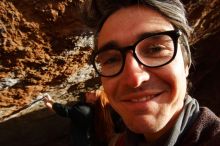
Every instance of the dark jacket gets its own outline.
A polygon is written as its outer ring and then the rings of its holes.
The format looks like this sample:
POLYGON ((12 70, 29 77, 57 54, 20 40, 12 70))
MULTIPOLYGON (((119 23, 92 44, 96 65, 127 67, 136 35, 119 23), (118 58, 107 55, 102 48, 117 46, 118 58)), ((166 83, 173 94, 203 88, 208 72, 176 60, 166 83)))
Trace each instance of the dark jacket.
MULTIPOLYGON (((202 108, 200 108, 200 112, 198 116, 194 122, 191 125, 184 133, 178 140, 175 146, 216 146, 220 145, 220 118, 218 117, 211 111, 208 108, 204 107, 202 108)), ((126 134, 122 134, 118 136, 117 137, 117 138, 115 146, 125 146, 125 143, 127 143, 126 138, 126 134)), ((160 146, 163 146, 161 143, 160 146)))
POLYGON ((211 111, 208 108, 204 107, 199 109, 201 111, 197 119, 192 126, 184 136, 179 141, 177 145, 178 146, 216 146, 220 145, 220 118, 218 117, 211 111))
POLYGON ((63 104, 55 103, 53 105, 53 109, 58 115, 72 119, 71 120, 71 139, 73 146, 91 146, 91 139, 90 141, 91 136, 91 132, 93 125, 93 111, 91 106, 81 101, 79 102, 77 102, 77 103, 70 107, 62 105, 63 104))

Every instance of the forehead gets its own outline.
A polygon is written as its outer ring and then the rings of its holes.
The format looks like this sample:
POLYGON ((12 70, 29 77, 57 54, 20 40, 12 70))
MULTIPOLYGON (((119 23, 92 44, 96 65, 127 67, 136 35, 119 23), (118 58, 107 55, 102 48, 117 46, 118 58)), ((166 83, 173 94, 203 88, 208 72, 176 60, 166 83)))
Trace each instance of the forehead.
POLYGON ((104 24, 103 25, 98 36, 98 48, 103 47, 101 46, 105 45, 110 42, 115 42, 119 44, 120 45, 128 44, 132 44, 141 34, 149 32, 158 32, 170 30, 173 30, 173 27, 169 21, 159 13, 156 11, 150 8, 142 6, 128 6, 130 7, 122 8, 120 9, 108 17, 104 24))

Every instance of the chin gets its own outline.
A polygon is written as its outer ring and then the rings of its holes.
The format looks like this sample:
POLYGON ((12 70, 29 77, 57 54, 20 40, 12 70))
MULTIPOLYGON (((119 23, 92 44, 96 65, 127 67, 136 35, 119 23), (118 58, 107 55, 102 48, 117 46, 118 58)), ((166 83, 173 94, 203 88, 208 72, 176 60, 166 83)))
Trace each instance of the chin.
POLYGON ((130 130, 134 132, 134 133, 143 134, 147 132, 154 133, 158 131, 158 127, 156 123, 156 119, 154 117, 150 116, 141 116, 139 117, 130 119, 130 121, 129 119, 127 123, 125 120, 125 123, 129 129, 130 130))

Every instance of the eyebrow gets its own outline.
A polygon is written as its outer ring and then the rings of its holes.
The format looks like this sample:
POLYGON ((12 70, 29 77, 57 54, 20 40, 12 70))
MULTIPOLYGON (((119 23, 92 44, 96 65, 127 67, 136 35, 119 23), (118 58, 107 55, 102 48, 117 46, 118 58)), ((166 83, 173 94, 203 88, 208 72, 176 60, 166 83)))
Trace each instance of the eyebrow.
POLYGON ((134 45, 136 42, 140 40, 148 37, 154 35, 158 33, 164 32, 166 30, 156 30, 158 31, 146 32, 142 33, 139 35, 138 36, 134 44, 133 42, 134 45))
MULTIPOLYGON (((100 50, 98 51, 103 50, 118 48, 123 48, 125 47, 120 47, 119 43, 117 41, 113 40, 109 42, 108 42, 101 47, 97 49, 100 50)), ((146 32, 142 33, 136 37, 135 42, 130 45, 127 46, 131 46, 133 45, 140 40, 145 38, 149 36, 151 36, 158 33, 165 31, 166 30, 156 30, 158 31, 146 32)))
POLYGON ((98 49, 100 52, 100 50, 104 50, 116 48, 120 48, 119 44, 115 41, 111 41, 107 43, 98 49))

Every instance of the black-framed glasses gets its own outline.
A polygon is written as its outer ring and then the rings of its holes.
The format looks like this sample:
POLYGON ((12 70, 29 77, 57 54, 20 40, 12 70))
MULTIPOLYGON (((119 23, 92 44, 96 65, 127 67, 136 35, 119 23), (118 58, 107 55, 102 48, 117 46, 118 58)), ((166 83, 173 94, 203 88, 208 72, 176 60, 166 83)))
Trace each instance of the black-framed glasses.
POLYGON ((133 45, 121 48, 117 48, 111 47, 99 50, 95 52, 92 58, 92 63, 96 71, 100 76, 107 77, 111 77, 116 76, 122 72, 125 64, 126 55, 127 51, 132 50, 134 58, 138 61, 137 62, 141 64, 146 67, 154 68, 163 66, 169 63, 175 58, 177 51, 177 49, 178 39, 181 34, 181 30, 170 30, 172 31, 168 31, 156 33, 144 36, 133 45))

